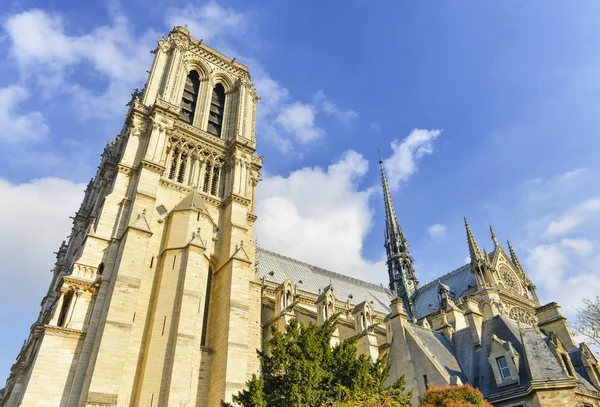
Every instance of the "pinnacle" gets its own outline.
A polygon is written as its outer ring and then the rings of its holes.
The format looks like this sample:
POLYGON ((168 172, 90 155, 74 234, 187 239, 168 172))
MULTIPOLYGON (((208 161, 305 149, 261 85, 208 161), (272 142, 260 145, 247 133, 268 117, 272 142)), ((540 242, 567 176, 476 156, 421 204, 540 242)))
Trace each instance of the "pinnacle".
POLYGON ((482 258, 481 252, 469 225, 466 217, 464 217, 464 221, 467 235, 467 239, 469 248, 469 253, 472 261, 476 261, 482 258))
POLYGON ((495 248, 496 247, 499 246, 497 239, 497 238, 494 231, 492 226, 490 226, 489 229, 490 229, 491 237, 494 243, 495 248))
POLYGON ((510 255, 513 262, 520 270, 523 270, 523 268, 512 246, 509 240, 507 240, 507 243, 509 250, 510 255))

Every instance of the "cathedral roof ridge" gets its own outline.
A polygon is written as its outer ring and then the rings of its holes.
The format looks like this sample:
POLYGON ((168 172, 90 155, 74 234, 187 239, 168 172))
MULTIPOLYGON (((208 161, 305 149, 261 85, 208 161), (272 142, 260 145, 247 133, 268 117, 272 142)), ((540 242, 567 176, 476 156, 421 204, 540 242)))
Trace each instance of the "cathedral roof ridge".
POLYGON ((427 288, 434 284, 440 283, 446 286, 448 285, 443 283, 441 281, 441 279, 445 277, 449 277, 454 275, 457 274, 465 269, 465 268, 470 267, 470 263, 467 263, 447 273, 440 276, 428 283, 422 286, 417 290, 416 294, 417 294, 421 291, 423 291, 427 288))
POLYGON ((364 286, 382 291, 382 292, 391 293, 389 289, 383 286, 372 283, 332 271, 306 262, 265 249, 261 248, 257 248, 257 251, 267 253, 278 257, 286 260, 294 262, 298 264, 318 269, 320 273, 326 274, 348 281, 359 284, 364 286))

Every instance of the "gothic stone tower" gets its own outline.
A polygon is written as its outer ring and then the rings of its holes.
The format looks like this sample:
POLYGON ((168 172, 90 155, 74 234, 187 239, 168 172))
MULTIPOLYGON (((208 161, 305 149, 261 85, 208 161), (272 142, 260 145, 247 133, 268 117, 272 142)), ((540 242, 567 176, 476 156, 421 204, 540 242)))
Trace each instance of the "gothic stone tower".
POLYGON ((222 399, 229 400, 260 367, 255 350, 261 348, 260 305, 260 284, 254 269, 255 248, 253 244, 254 192, 262 162, 255 154, 254 120, 257 96, 246 67, 192 38, 186 28, 176 26, 166 39, 159 40, 149 78, 144 90, 133 95, 123 130, 105 149, 98 172, 86 190, 84 201, 75 217, 71 236, 58 252, 54 276, 38 318, 11 371, 0 406, 49 406, 218 406, 222 399))

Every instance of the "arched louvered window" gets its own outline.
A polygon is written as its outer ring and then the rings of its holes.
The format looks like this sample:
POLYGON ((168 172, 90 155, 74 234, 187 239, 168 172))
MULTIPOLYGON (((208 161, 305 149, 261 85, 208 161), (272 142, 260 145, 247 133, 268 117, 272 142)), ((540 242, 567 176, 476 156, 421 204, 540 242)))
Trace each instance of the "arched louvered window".
POLYGON ((222 126, 225 101, 225 90, 222 84, 218 83, 214 88, 212 94, 208 124, 208 132, 218 137, 221 137, 222 126))
POLYGON ((185 122, 191 124, 193 123, 194 115, 196 110, 196 106, 198 97, 200 81, 198 71, 192 70, 187 76, 184 89, 182 100, 181 102, 180 119, 185 122))

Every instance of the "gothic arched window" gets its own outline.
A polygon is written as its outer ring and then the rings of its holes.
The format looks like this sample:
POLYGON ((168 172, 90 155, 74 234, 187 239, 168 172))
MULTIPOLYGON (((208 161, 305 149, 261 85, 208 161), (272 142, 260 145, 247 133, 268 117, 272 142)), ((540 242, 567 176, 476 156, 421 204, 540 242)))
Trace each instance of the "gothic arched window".
POLYGON ((207 131, 212 134, 218 137, 221 137, 222 126, 224 110, 225 100, 225 90, 222 84, 218 83, 213 89, 208 122, 208 126, 207 131))
POLYGON ((198 97, 200 81, 198 71, 192 70, 187 76, 181 103, 180 119, 186 123, 193 124, 194 117, 198 97))

